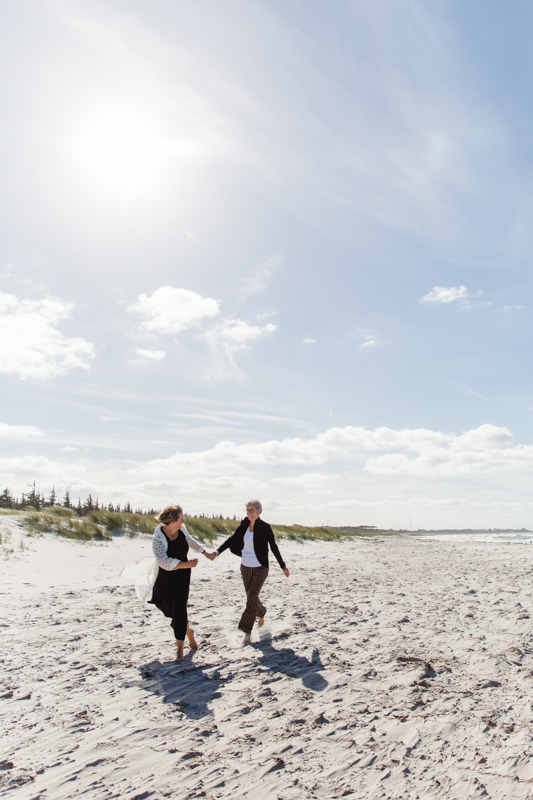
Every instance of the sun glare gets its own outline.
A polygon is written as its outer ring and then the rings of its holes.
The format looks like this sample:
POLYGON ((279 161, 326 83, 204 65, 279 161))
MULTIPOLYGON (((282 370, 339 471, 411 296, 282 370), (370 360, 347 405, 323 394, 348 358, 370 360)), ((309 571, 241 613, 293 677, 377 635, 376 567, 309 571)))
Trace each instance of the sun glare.
POLYGON ((162 164, 169 151, 169 143, 157 128, 146 117, 128 110, 104 111, 93 117, 87 125, 75 148, 75 154, 88 180, 114 193, 148 190, 158 176, 162 164))

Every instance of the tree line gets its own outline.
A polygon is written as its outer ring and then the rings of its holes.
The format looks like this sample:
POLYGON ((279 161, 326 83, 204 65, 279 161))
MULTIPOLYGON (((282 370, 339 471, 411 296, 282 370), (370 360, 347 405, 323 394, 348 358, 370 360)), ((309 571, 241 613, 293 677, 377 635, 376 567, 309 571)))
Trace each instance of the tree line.
POLYGON ((101 503, 98 498, 94 499, 90 493, 83 503, 79 497, 77 503, 73 502, 68 489, 62 499, 58 498, 54 486, 48 497, 43 494, 34 480, 33 484, 29 484, 29 491, 21 495, 20 499, 12 494, 10 489, 6 487, 0 495, 0 508, 6 508, 16 510, 20 510, 32 507, 39 511, 48 508, 60 506, 71 510, 80 517, 95 511, 102 511, 144 514, 154 514, 158 512, 153 509, 146 510, 140 509, 133 509, 129 500, 125 504, 101 503))
MULTIPOLYGON (((78 496, 77 503, 72 501, 69 490, 65 492, 63 499, 59 498, 53 486, 48 498, 37 486, 35 480, 32 484, 28 484, 29 491, 22 494, 20 498, 14 496, 11 490, 6 487, 0 495, 0 507, 15 510, 23 510, 31 507, 38 511, 48 508, 60 506, 71 510, 80 517, 96 511, 104 511, 122 513, 131 513, 149 515, 156 515, 160 509, 151 508, 147 510, 139 508, 134 509, 129 501, 123 504, 100 503, 98 498, 94 499, 90 493, 83 503, 78 496)), ((187 514, 187 516, 198 518, 222 520, 228 518, 222 514, 210 514, 202 513, 198 515, 187 514)), ((237 516, 233 514, 233 520, 237 521, 237 516)))

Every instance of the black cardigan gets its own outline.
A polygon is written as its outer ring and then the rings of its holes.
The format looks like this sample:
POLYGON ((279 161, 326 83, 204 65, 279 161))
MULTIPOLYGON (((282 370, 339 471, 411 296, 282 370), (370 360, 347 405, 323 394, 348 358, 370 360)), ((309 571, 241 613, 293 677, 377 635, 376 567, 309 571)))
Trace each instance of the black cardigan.
MULTIPOLYGON (((269 545, 281 568, 285 569, 286 566, 283 560, 275 540, 271 526, 259 518, 254 522, 253 541, 256 556, 261 565, 268 568, 269 564, 268 559, 268 547, 269 545)), ((228 548, 237 556, 241 557, 244 544, 244 536, 249 526, 249 521, 246 517, 241 522, 235 531, 218 549, 219 554, 228 548)))

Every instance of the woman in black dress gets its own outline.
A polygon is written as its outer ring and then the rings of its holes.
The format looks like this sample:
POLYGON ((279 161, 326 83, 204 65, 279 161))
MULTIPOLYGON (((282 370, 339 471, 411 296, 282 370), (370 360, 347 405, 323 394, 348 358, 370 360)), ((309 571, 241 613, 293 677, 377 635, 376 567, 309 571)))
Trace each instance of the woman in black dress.
POLYGON ((192 650, 197 648, 193 630, 188 626, 187 605, 191 573, 191 569, 197 566, 198 559, 188 560, 188 548, 204 554, 210 561, 215 558, 214 553, 208 553, 202 544, 189 534, 183 522, 183 511, 180 505, 172 505, 165 508, 156 518, 160 523, 153 534, 152 547, 159 569, 150 602, 170 618, 176 641, 178 658, 183 658, 184 641, 186 635, 192 650))

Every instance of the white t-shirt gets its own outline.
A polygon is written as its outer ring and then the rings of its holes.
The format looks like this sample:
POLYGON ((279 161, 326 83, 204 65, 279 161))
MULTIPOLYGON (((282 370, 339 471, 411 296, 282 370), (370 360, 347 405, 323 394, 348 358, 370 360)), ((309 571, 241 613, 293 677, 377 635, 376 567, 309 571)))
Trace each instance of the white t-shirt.
POLYGON ((256 556, 253 543, 254 539, 254 534, 248 529, 244 536, 244 544, 241 559, 241 565, 248 567, 262 567, 256 556))

